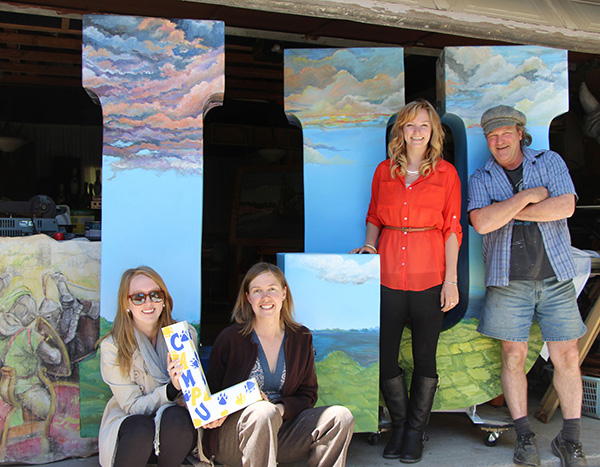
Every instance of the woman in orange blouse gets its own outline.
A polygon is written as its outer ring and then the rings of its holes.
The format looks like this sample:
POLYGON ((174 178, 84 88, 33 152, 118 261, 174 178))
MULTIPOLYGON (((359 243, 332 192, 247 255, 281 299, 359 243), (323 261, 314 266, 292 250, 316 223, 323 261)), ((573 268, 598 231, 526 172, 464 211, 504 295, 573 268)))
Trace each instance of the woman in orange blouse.
POLYGON ((394 124, 388 149, 390 158, 379 164, 373 178, 371 200, 367 216, 366 240, 364 246, 354 249, 350 253, 380 253, 381 259, 380 378, 381 390, 392 419, 392 435, 383 452, 383 458, 398 458, 405 463, 415 463, 422 459, 424 430, 428 422, 438 381, 435 355, 444 314, 458 304, 457 269, 458 252, 462 236, 460 223, 461 195, 460 181, 454 166, 442 159, 444 133, 439 117, 431 104, 422 99, 408 104, 401 109, 394 124), (398 365, 400 342, 407 319, 411 324, 414 367, 409 398, 403 371, 398 365))

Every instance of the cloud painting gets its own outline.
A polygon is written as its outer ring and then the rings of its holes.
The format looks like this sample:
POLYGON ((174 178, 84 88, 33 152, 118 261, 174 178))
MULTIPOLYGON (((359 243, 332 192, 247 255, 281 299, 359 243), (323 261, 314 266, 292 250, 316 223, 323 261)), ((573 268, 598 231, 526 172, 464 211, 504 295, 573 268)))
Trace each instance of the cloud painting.
POLYGON ((564 102, 568 102, 568 94, 567 51, 535 46, 502 46, 498 47, 445 47, 444 56, 446 111, 460 116, 465 122, 466 127, 479 126, 480 117, 485 110, 501 103, 517 108, 527 115, 529 126, 546 126, 555 116, 564 112, 564 102))
POLYGON ((297 319, 312 330, 350 330, 375 329, 379 327, 380 259, 378 255, 281 253, 278 256, 278 263, 286 275, 295 304, 297 319))
POLYGON ((315 125, 326 127, 348 123, 367 125, 377 116, 387 117, 404 104, 404 69, 402 48, 356 48, 354 49, 301 49, 285 51, 284 81, 285 80, 286 111, 293 113, 301 120, 304 126, 315 125))
POLYGON ((297 260, 299 265, 312 269, 314 273, 318 278, 331 283, 348 284, 360 285, 370 281, 379 281, 379 258, 375 256, 369 257, 357 257, 353 255, 299 255, 297 260), (360 261, 354 258, 360 258, 360 261))
POLYGON ((83 34, 83 86, 99 96, 103 107, 104 123, 104 156, 110 156, 113 172, 135 168, 159 170, 175 169, 182 174, 202 173, 202 125, 204 108, 210 96, 222 97, 224 86, 224 26, 222 22, 210 21, 176 20, 120 16, 84 15, 83 34))
POLYGON ((104 124, 102 214, 101 315, 110 322, 114 319, 114 298, 117 294, 120 276, 126 268, 146 264, 151 266, 163 276, 177 304, 173 311, 176 319, 197 323, 200 317, 201 295, 200 289, 203 181, 203 117, 206 110, 221 101, 224 88, 224 23, 214 21, 184 20, 108 15, 83 16, 82 74, 84 87, 98 96, 102 106, 104 124), (131 212, 161 212, 160 228, 150 228, 146 222, 131 222, 131 212))

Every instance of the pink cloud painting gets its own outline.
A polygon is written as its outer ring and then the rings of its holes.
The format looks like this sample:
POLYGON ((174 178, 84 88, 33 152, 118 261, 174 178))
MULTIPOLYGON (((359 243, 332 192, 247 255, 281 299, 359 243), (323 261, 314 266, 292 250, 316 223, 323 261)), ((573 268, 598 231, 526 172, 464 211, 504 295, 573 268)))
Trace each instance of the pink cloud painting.
POLYGON ((84 17, 83 86, 98 95, 103 106, 104 124, 104 156, 110 158, 113 173, 132 168, 141 168, 161 171, 171 169, 187 173, 202 173, 202 123, 205 104, 210 96, 222 96, 224 85, 224 53, 223 40, 224 26, 221 22, 93 15, 84 17))

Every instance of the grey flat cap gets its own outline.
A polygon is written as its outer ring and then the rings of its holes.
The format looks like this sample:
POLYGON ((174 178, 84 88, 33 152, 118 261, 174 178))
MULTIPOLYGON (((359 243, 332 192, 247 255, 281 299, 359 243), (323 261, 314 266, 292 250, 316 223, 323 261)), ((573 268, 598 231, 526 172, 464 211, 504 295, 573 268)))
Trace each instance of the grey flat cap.
POLYGON ((527 121, 526 116, 521 112, 511 107, 503 105, 500 105, 489 109, 484 112, 481 118, 481 124, 484 134, 488 134, 498 128, 508 126, 520 125, 525 126, 527 121))

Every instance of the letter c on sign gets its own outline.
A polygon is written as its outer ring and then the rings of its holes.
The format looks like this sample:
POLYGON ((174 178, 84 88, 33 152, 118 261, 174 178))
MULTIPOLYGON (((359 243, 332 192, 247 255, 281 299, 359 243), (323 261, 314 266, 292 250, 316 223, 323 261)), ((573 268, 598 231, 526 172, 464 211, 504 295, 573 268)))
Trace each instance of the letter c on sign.
POLYGON ((180 337, 179 334, 175 333, 171 336, 171 346, 177 351, 181 351, 183 348, 183 344, 179 341, 180 337), (177 341, 180 344, 176 344, 177 341))

